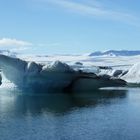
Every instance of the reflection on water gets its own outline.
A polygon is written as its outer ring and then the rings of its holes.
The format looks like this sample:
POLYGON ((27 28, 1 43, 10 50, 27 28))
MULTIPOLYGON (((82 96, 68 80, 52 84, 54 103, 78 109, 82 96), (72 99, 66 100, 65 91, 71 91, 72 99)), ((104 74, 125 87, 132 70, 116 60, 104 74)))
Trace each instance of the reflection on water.
POLYGON ((80 93, 64 94, 60 93, 46 94, 40 94, 36 95, 29 93, 24 93, 15 89, 0 89, 0 139, 5 140, 12 140, 17 139, 28 140, 32 139, 37 140, 43 140, 45 139, 52 140, 110 140, 139 139, 140 135, 138 130, 140 130, 140 120, 138 116, 140 116, 140 99, 139 90, 119 90, 115 89, 109 90, 103 90, 95 91, 91 93, 80 93))
POLYGON ((1 93, 0 98, 0 108, 3 108, 5 112, 12 114, 21 113, 29 113, 33 114, 35 113, 50 112, 58 114, 64 113, 77 108, 91 106, 93 107, 98 105, 99 104, 109 104, 111 100, 111 99, 124 98, 125 98, 126 94, 126 92, 125 90, 121 90, 117 91, 116 90, 110 91, 103 90, 95 91, 92 93, 74 93, 70 94, 64 93, 53 93, 43 94, 41 93, 38 95, 33 94, 29 93, 24 93, 15 89, 16 90, 5 90, 4 93, 1 93), (14 111, 13 109, 14 107, 14 111))

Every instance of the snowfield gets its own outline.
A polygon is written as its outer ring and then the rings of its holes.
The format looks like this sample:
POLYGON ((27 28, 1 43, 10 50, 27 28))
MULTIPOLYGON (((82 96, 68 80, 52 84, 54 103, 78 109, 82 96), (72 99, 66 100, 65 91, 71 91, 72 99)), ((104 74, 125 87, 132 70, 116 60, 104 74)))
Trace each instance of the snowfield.
POLYGON ((27 55, 29 56, 22 55, 17 57, 24 59, 28 61, 32 61, 44 63, 48 62, 47 63, 58 60, 64 62, 71 64, 75 63, 76 62, 80 62, 84 64, 84 65, 88 65, 88 66, 92 65, 97 66, 108 66, 117 67, 121 67, 121 68, 125 66, 128 67, 132 66, 134 64, 139 63, 140 57, 140 55, 134 56, 96 56, 80 55, 57 55, 43 56, 27 55))

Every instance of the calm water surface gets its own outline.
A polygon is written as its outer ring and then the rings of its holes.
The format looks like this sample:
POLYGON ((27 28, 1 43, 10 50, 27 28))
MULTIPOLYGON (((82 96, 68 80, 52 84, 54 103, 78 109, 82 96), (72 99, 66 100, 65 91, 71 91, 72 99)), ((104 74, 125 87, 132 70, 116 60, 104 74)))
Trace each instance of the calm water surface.
POLYGON ((64 94, 60 93, 46 94, 40 94, 36 95, 29 93, 24 93, 19 91, 15 89, 6 89, 0 88, 0 140, 140 140, 140 89, 127 89, 119 90, 115 89, 109 90, 95 91, 91 93, 82 93, 64 94))

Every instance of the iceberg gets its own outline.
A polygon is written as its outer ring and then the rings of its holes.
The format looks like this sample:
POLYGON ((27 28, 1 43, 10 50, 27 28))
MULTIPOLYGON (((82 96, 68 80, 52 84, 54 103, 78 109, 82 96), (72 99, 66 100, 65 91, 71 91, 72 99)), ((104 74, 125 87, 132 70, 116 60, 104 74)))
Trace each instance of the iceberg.
POLYGON ((129 83, 136 84, 140 84, 140 63, 136 63, 138 64, 135 64, 131 67, 127 73, 122 76, 121 75, 121 79, 125 80, 129 83))
POLYGON ((0 86, 2 83, 2 77, 0 73, 0 86))
POLYGON ((13 83, 20 89, 25 90, 30 90, 34 92, 38 92, 63 91, 74 91, 93 90, 98 89, 102 87, 123 86, 127 83, 123 80, 115 78, 110 77, 112 76, 108 76, 102 75, 103 76, 98 76, 94 73, 85 72, 80 70, 75 70, 67 64, 60 61, 56 61, 48 65, 45 65, 39 64, 35 62, 29 62, 22 60, 18 58, 12 58, 8 56, 2 55, 0 55, 0 66, 5 77, 13 83))

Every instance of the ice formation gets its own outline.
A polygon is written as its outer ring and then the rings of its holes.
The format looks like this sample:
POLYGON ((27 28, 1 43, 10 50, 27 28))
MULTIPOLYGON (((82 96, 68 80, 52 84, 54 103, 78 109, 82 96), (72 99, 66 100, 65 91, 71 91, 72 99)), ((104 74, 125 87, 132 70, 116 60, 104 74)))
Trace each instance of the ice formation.
POLYGON ((0 86, 2 83, 2 77, 0 73, 0 86))
POLYGON ((81 71, 83 70, 75 70, 71 67, 65 63, 58 61, 53 62, 52 64, 43 66, 43 65, 35 63, 36 62, 29 62, 16 58, 12 58, 4 55, 0 55, 0 66, 2 69, 2 71, 6 78, 15 84, 19 88, 23 89, 24 90, 30 90, 38 92, 55 91, 65 91, 63 90, 74 91, 91 90, 101 88, 101 87, 118 86, 125 85, 126 83, 125 81, 107 76, 104 75, 100 76, 95 75, 97 74, 81 71))
POLYGON ((127 81, 129 83, 133 83, 140 84, 140 63, 136 63, 138 64, 134 64, 125 75, 124 75, 120 78, 123 79, 127 81))

